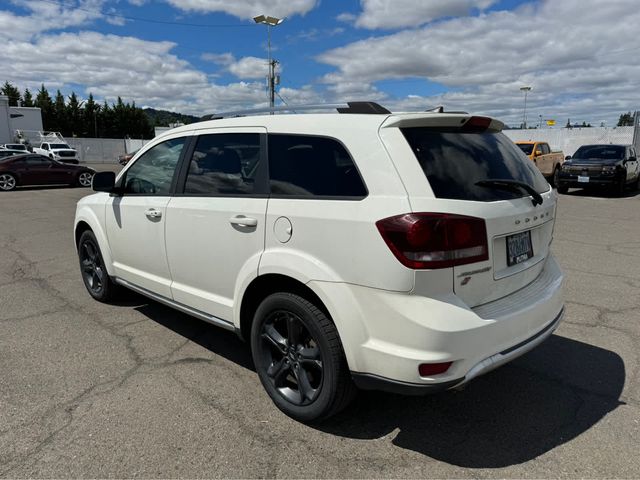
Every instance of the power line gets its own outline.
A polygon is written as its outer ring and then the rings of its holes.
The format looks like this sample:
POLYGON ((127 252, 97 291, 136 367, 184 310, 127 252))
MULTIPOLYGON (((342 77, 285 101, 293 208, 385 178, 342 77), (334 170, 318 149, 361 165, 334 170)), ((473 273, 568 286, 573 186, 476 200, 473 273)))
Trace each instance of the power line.
POLYGON ((179 22, 149 19, 112 13, 106 13, 100 10, 92 10, 69 4, 62 1, 52 0, 40 0, 40 1, 64 7, 82 11, 89 13, 99 14, 103 16, 118 18, 126 20, 156 24, 194 27, 209 28, 239 28, 254 27, 254 24, 203 24, 179 22))

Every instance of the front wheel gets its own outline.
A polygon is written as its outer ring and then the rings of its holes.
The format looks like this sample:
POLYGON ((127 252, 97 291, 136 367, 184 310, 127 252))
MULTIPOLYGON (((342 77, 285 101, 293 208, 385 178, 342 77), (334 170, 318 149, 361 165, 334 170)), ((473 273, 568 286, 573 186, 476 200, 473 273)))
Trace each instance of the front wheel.
POLYGON ((625 171, 624 175, 613 187, 612 193, 616 196, 623 196, 625 192, 626 184, 626 177, 627 175, 625 171))
POLYGON ((558 187, 559 183, 560 173, 560 167, 556 167, 554 170, 552 177, 552 186, 557 187, 558 187))
POLYGON ((335 325, 318 307, 301 296, 290 293, 274 293, 262 301, 255 314, 251 334, 252 354, 257 373, 266 391, 278 408, 290 417, 303 422, 312 422, 327 418, 346 407, 355 394, 355 390, 335 325))
POLYGON ((76 182, 77 185, 81 187, 90 187, 91 185, 93 175, 89 172, 83 172, 78 175, 76 182))
POLYGON ((101 252, 96 238, 92 231, 88 230, 81 235, 78 245, 78 253, 81 272, 83 281, 86 288, 90 295, 96 300, 103 302, 108 302, 114 297, 117 287, 112 281, 107 272, 101 252))
POLYGON ((16 179, 13 175, 6 173, 2 174, 0 174, 0 190, 5 191, 9 191, 15 189, 15 188, 17 184, 16 179))
POLYGON ((569 193, 568 192, 568 186, 562 184, 558 182, 556 185, 556 186, 558 193, 563 194, 569 193))

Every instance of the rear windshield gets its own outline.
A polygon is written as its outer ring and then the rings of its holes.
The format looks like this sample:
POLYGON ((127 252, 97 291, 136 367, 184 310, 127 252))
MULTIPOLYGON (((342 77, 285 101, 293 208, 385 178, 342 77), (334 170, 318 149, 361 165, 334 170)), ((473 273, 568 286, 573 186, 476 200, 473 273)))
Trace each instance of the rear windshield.
POLYGON ((620 160, 624 158, 625 151, 625 147, 619 146, 605 145, 607 146, 583 146, 578 149, 573 156, 574 159, 597 159, 616 160, 620 160))
POLYGON ((429 182, 436 197, 450 199, 481 201, 493 201, 524 197, 529 195, 524 192, 477 186, 477 182, 490 179, 513 180, 526 183, 540 193, 548 191, 550 187, 545 179, 535 166, 513 142, 501 133, 461 133, 422 127, 402 128, 404 134, 429 182))
POLYGON ((517 145, 526 155, 530 155, 532 153, 534 144, 517 144, 517 145))

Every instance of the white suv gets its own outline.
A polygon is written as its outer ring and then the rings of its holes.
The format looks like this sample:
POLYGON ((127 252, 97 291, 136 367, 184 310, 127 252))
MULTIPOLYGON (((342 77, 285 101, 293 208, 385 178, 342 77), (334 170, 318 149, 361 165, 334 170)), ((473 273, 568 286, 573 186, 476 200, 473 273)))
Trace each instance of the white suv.
POLYGON ((119 175, 98 172, 92 182, 96 194, 81 199, 76 209, 75 236, 84 283, 95 300, 109 301, 121 285, 228 330, 234 330, 250 343, 256 370, 269 396, 283 412, 303 422, 326 418, 346 406, 358 387, 419 395, 457 387, 537 346, 555 330, 563 314, 562 273, 551 252, 557 196, 533 164, 501 131, 503 124, 496 120, 459 113, 391 113, 374 103, 352 103, 338 113, 249 116, 217 119, 173 129, 147 143, 119 175))

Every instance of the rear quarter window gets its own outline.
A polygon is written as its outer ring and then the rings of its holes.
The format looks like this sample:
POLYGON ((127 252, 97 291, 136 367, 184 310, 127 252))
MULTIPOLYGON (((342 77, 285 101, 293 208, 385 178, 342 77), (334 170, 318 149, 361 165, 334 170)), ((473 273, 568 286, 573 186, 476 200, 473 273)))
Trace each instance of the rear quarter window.
POLYGON ((502 133, 463 133, 423 127, 403 128, 402 131, 428 180, 436 198, 479 201, 487 202, 517 198, 528 196, 526 192, 495 189, 475 185, 478 182, 491 179, 512 180, 526 183, 540 193, 548 191, 550 187, 545 179, 536 167, 516 145, 502 133))

